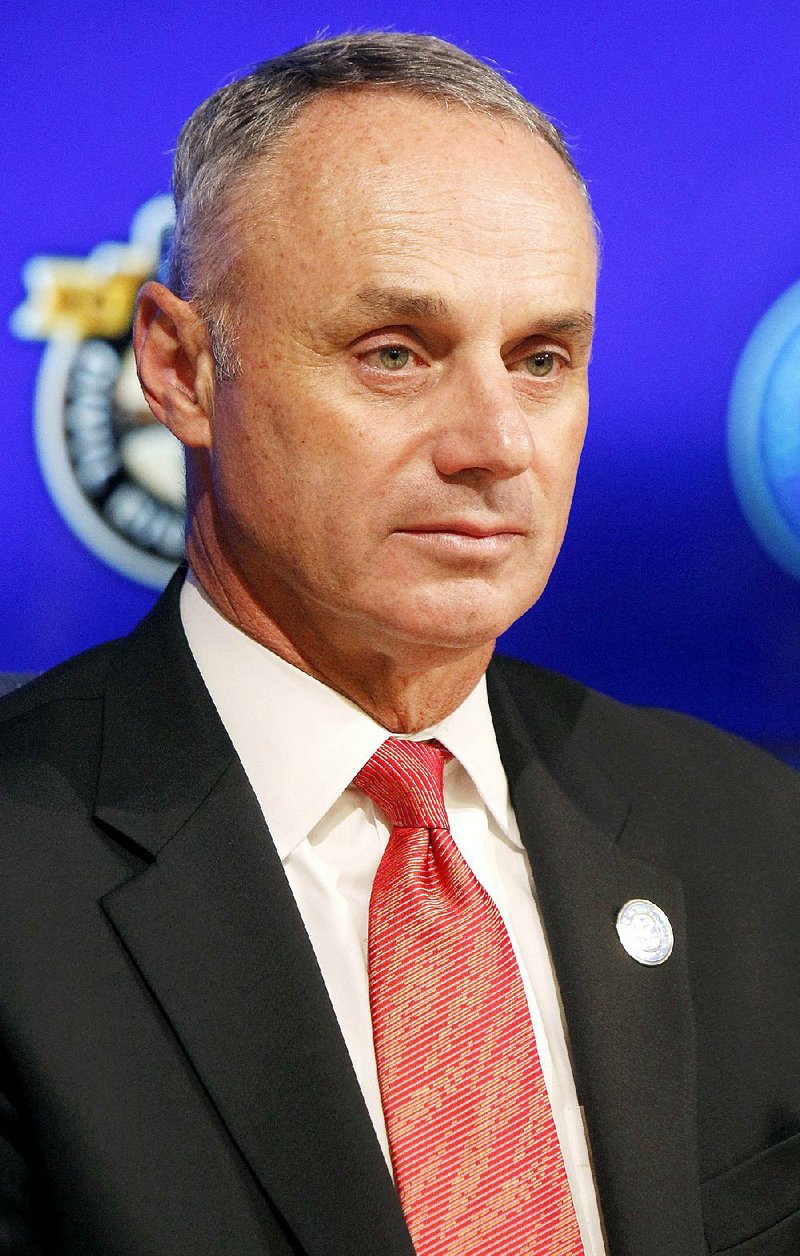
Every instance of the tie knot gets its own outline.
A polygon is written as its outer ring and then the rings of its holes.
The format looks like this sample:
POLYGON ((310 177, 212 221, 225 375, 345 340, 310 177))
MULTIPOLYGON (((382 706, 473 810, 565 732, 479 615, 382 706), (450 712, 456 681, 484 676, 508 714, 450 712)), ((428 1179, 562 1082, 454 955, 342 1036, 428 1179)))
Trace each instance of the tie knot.
POLYGON ((452 755, 436 742, 417 742, 391 738, 382 744, 354 779, 353 784, 381 808, 395 826, 419 828, 449 828, 443 795, 443 776, 444 764, 452 755))

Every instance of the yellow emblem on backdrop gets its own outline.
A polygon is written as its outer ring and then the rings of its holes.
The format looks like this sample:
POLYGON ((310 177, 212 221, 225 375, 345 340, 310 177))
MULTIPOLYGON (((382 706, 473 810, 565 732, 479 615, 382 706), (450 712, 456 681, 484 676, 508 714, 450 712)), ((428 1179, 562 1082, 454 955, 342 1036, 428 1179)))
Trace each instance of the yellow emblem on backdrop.
POLYGON ((42 472, 58 509, 70 527, 96 555, 132 579, 158 588, 165 584, 183 552, 183 451, 177 440, 151 417, 138 384, 132 350, 132 317, 137 291, 145 279, 162 271, 173 220, 172 198, 161 196, 145 203, 134 218, 129 243, 102 243, 84 259, 38 255, 27 263, 22 274, 28 295, 12 317, 12 330, 22 338, 48 341, 38 378, 35 411, 36 445, 42 472))
POLYGON ((28 290, 28 298, 15 314, 14 329, 25 338, 45 338, 65 334, 86 338, 96 336, 112 339, 122 336, 130 325, 132 311, 138 289, 152 271, 152 261, 142 249, 125 250, 125 268, 109 274, 95 257, 86 260, 40 257, 32 259, 23 270, 23 279, 28 290))

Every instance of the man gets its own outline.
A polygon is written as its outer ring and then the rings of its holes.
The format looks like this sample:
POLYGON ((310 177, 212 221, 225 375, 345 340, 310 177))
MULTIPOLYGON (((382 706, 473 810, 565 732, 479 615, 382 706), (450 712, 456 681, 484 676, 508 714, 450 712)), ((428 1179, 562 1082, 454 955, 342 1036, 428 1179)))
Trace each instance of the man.
POLYGON ((5 701, 3 731, 1 956, 3 1252, 357 1256, 462 1253, 777 1256, 800 1250, 800 984, 796 959, 798 786, 795 776, 751 748, 677 715, 625 709, 573 682, 492 656, 495 638, 541 594, 562 542, 585 425, 597 249, 585 190, 556 131, 492 71, 437 39, 366 34, 319 42, 267 64, 211 98, 185 127, 175 163, 178 216, 171 285, 145 284, 135 327, 140 379, 152 411, 187 447, 188 564, 133 636, 72 661, 5 701))

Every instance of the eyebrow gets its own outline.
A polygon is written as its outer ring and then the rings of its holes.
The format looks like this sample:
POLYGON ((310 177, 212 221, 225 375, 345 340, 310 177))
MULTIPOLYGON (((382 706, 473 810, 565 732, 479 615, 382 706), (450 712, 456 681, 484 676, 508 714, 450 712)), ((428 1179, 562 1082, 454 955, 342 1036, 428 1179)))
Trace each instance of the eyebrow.
POLYGON ((418 319, 429 320, 450 318, 453 312, 447 301, 439 295, 413 291, 402 287, 367 287, 357 292, 354 303, 359 311, 370 317, 381 319, 418 319))
MULTIPOLYGON (((404 287, 388 286, 369 286, 358 291, 348 305, 349 312, 356 312, 358 316, 388 323, 423 321, 450 321, 456 318, 454 309, 446 299, 438 294, 415 291, 404 287)), ((591 341, 594 325, 594 317, 587 309, 564 310, 556 315, 531 318, 531 330, 527 337, 572 334, 586 341, 591 341)))
POLYGON ((594 319, 592 314, 585 310, 576 310, 574 311, 567 311, 555 318, 535 321, 536 335, 557 335, 567 333, 575 334, 590 339, 594 329, 594 319))

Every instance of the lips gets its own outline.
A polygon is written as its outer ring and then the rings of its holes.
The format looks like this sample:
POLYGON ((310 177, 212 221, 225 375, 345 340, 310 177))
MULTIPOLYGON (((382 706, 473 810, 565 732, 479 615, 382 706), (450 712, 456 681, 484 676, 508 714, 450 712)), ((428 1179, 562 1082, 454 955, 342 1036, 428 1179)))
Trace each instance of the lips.
POLYGON ((515 524, 502 522, 484 523, 466 520, 453 520, 451 521, 441 521, 419 524, 399 529, 399 531, 413 535, 431 535, 440 534, 461 536, 478 540, 500 536, 523 535, 525 530, 515 524))
POLYGON ((440 567, 455 565, 460 568, 474 569, 476 564, 483 568, 507 561, 518 549, 527 533, 517 526, 504 521, 487 522, 468 519, 431 521, 396 530, 395 536, 406 546, 440 567))

